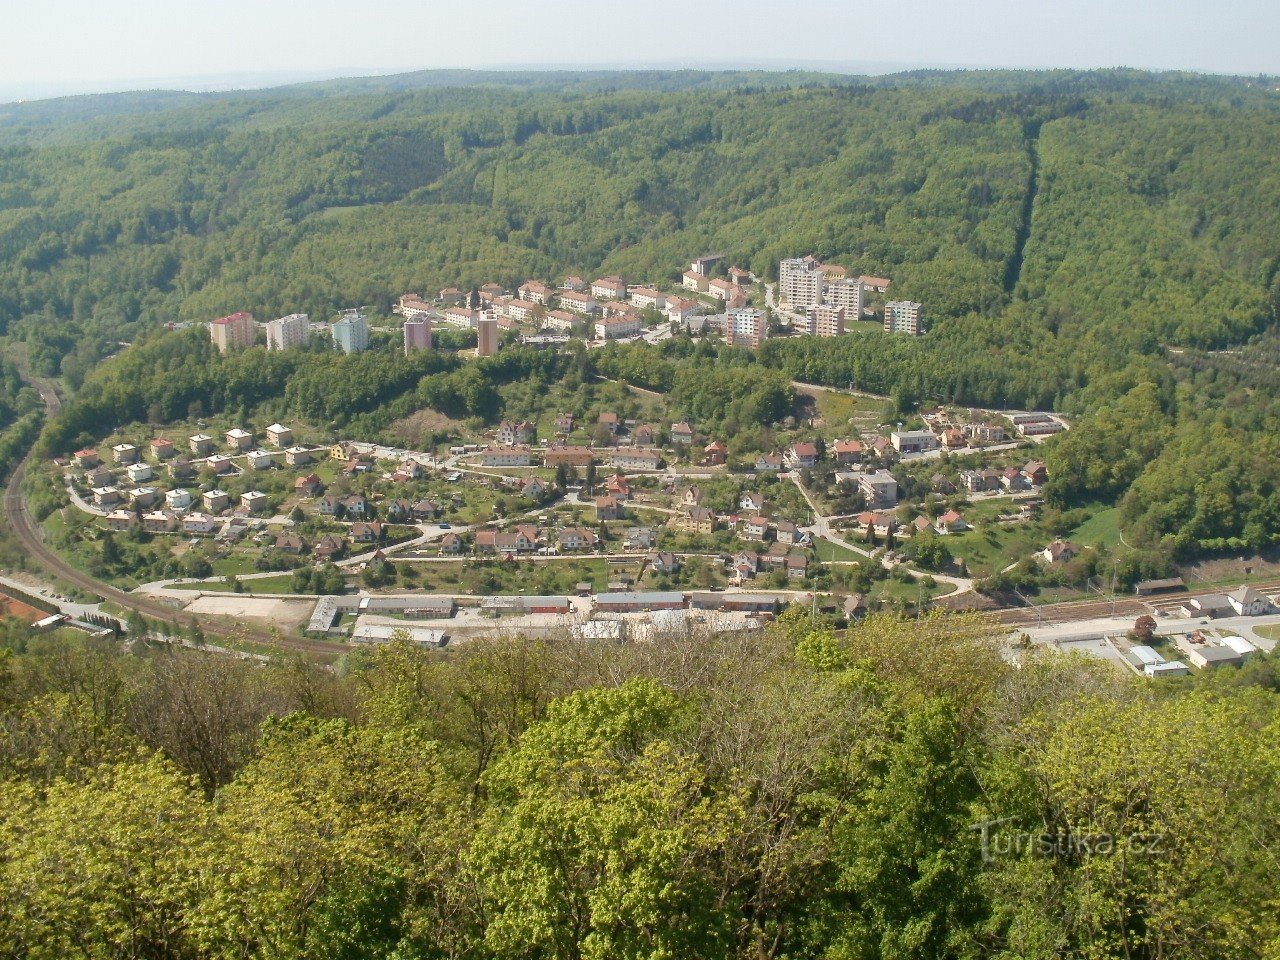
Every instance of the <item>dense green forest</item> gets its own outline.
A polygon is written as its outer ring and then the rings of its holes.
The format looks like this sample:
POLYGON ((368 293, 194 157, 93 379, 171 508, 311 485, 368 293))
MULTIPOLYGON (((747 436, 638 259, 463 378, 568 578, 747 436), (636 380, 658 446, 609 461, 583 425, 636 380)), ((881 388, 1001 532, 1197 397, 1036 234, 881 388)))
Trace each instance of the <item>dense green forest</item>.
POLYGON ((352 654, 332 672, 283 661, 264 666, 197 652, 44 639, 6 623, 0 655, 0 955, 18 958, 601 958, 800 958, 928 960, 932 958, 1226 960, 1274 956, 1280 941, 1274 884, 1280 841, 1270 810, 1280 799, 1275 660, 1159 686, 1122 679, 1099 662, 1031 654, 1014 670, 980 620, 872 618, 842 637, 791 613, 769 630, 618 646, 478 640, 444 657, 402 644, 352 654))
MULTIPOLYGON (((758 363, 806 381, 858 386, 920 404, 941 401, 1014 408, 1056 408, 1078 417, 1077 429, 1054 446, 1054 497, 1063 502, 1122 498, 1129 541, 1184 552, 1269 546, 1280 534, 1272 391, 1254 387, 1262 360, 1243 370, 1213 363, 1225 350, 1261 358, 1280 303, 1280 99, 1268 85, 1247 80, 1131 72, 919 73, 872 79, 793 73, 421 74, 222 95, 140 94, 11 105, 0 111, 0 329, 24 348, 32 369, 78 387, 96 362, 168 321, 202 320, 243 308, 265 317, 301 310, 321 319, 354 302, 386 309, 400 292, 601 270, 656 284, 675 279, 691 257, 714 247, 768 278, 780 257, 806 253, 894 279, 894 294, 925 302, 931 331, 919 340, 854 332, 837 343, 770 342, 758 363)), ((389 417, 376 406, 451 403, 450 413, 487 417, 495 412, 493 394, 447 359, 401 366, 388 383, 306 402, 307 385, 290 386, 292 412, 378 429, 389 417), (473 379, 471 395, 435 388, 455 376, 473 379)), ((656 357, 639 350, 599 360, 602 371, 628 369, 634 382, 675 390, 691 349, 678 344, 656 357)), ((741 425, 747 414, 776 411, 780 397, 743 403, 721 390, 734 411, 709 400, 687 403, 698 420, 741 425)), ((257 360, 265 381, 236 383, 248 405, 293 374, 292 361, 257 360)), ((62 423, 50 437, 76 436, 86 424, 62 423)), ((721 365, 742 372, 754 361, 724 356, 721 365)), ((186 406, 162 403, 170 417, 186 406)))

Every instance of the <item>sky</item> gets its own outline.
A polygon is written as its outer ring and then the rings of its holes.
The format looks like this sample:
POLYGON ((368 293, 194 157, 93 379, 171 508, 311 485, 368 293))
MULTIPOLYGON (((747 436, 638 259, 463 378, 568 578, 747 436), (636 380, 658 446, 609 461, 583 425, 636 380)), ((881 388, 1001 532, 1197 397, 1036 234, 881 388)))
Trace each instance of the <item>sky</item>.
POLYGON ((214 89, 435 68, 706 66, 813 66, 850 72, 886 72, 913 66, 1050 68, 1136 67, 1239 74, 1280 73, 1280 4, 1277 0, 1145 0, 801 0, 627 0, 307 0, 130 0, 126 3, 83 0, 0 0, 0 98, 31 97, 141 88, 214 89))

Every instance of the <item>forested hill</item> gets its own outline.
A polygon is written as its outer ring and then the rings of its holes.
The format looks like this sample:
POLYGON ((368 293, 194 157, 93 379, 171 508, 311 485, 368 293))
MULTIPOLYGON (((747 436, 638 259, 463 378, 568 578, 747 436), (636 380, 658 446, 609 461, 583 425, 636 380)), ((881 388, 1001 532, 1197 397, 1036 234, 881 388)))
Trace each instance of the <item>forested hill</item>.
POLYGON ((1057 407, 1082 418, 1059 452, 1058 496, 1115 499, 1144 477, 1125 506, 1131 527, 1149 541, 1195 529, 1186 545, 1269 544, 1280 534, 1280 475, 1246 458, 1279 412, 1256 382, 1257 366, 1227 370, 1207 352, 1241 348, 1266 334, 1280 304, 1280 98, 1275 82, 1125 71, 962 74, 925 71, 886 78, 706 73, 409 75, 221 95, 144 94, 9 106, 0 117, 0 330, 20 339, 35 372, 66 373, 73 388, 108 340, 132 341, 167 320, 205 320, 243 308, 265 317, 303 310, 320 319, 357 302, 385 310, 401 292, 600 271, 654 284, 674 280, 692 256, 715 248, 767 278, 781 257, 808 254, 894 280, 894 294, 926 303, 931 332, 912 343, 858 332, 821 351, 801 343, 767 359, 808 380, 863 385, 920 399, 1016 407, 1057 407), (1232 464, 1225 488, 1210 496, 1195 478, 1232 464))

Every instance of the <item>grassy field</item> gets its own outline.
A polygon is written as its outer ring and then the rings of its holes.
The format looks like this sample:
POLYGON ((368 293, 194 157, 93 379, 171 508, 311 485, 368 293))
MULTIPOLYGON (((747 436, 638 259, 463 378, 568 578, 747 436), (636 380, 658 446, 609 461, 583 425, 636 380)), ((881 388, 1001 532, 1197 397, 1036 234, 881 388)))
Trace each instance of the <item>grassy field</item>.
POLYGON ((1119 509, 1115 507, 1101 509, 1088 520, 1073 530, 1067 538, 1082 546, 1096 546, 1105 550, 1112 550, 1122 545, 1119 521, 1119 509))
POLYGON ((625 566, 611 565, 604 559, 576 559, 538 563, 517 561, 508 563, 496 560, 464 561, 445 563, 401 564, 401 570, 408 568, 397 589, 419 589, 429 592, 476 595, 480 596, 514 594, 551 595, 572 594, 578 582, 590 582, 594 590, 605 591, 611 576, 624 571, 635 577, 640 563, 625 566))
POLYGON ((839 561, 860 561, 866 559, 864 556, 842 545, 830 542, 824 539, 816 539, 814 543, 814 550, 818 560, 822 562, 839 561))

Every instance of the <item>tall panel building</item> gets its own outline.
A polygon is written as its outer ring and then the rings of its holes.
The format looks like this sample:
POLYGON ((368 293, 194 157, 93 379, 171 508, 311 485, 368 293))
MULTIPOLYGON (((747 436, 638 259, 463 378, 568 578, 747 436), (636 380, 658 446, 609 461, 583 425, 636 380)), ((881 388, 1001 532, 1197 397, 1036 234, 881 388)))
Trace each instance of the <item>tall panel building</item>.
POLYGON ((404 349, 406 356, 416 351, 431 349, 432 343, 432 330, 430 320, 424 316, 418 319, 406 320, 403 327, 404 349))
POLYGON ((211 341, 221 353, 226 353, 230 350, 252 346, 256 338, 256 325, 253 315, 247 312, 240 312, 212 321, 210 328, 211 341))
POLYGON ((486 315, 477 320, 477 356, 483 357, 492 356, 498 352, 499 344, 499 335, 496 317, 486 315))
POLYGON ((331 331, 334 342, 343 352, 349 354, 366 350, 369 343, 369 327, 367 317, 360 309, 345 310, 340 319, 331 325, 331 331))
POLYGON ((766 317, 762 311, 750 308, 733 308, 726 312, 724 336, 726 345, 758 349, 768 336, 768 325, 766 317))
POLYGON ((920 303, 908 301, 890 301, 885 304, 884 325, 884 332, 889 333, 904 333, 912 335, 919 335, 924 332, 923 317, 923 308, 920 303))
POLYGON ((779 296, 781 300, 786 301, 792 310, 800 312, 823 301, 824 275, 817 259, 811 256, 806 257, 781 260, 779 267, 779 296))
POLYGON ((844 306, 834 306, 826 304, 809 307, 807 313, 809 321, 809 333, 814 336, 821 337, 831 337, 843 335, 845 331, 846 312, 844 306))
POLYGON ((861 319, 865 294, 864 285, 860 279, 836 279, 827 281, 825 287, 825 302, 832 306, 845 308, 846 321, 855 321, 861 319))
POLYGON ((309 342, 311 330, 309 316, 305 314, 293 314, 265 323, 268 350, 284 350, 304 346, 309 342))

